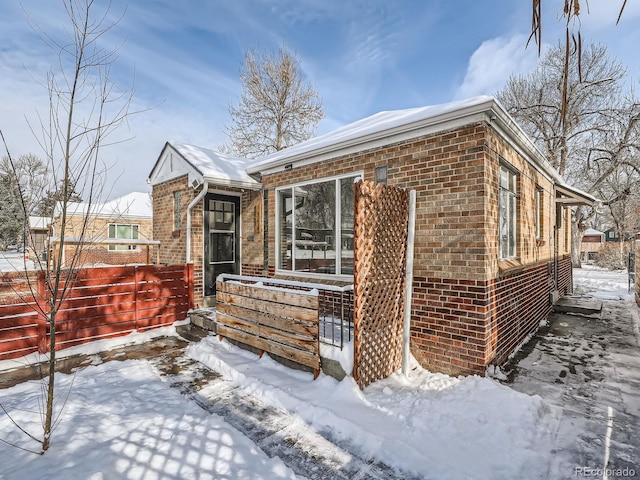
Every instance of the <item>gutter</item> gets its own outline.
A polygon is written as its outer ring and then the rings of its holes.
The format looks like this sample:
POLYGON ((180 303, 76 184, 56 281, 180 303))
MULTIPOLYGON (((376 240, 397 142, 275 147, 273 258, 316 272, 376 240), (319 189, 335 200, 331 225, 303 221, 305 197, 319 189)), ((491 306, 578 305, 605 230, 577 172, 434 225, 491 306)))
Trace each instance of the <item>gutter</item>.
POLYGON ((206 180, 201 191, 190 203, 187 208, 187 215, 186 238, 186 263, 193 263, 191 256, 191 239, 192 217, 191 213, 195 205, 201 201, 208 191, 209 184, 206 180))

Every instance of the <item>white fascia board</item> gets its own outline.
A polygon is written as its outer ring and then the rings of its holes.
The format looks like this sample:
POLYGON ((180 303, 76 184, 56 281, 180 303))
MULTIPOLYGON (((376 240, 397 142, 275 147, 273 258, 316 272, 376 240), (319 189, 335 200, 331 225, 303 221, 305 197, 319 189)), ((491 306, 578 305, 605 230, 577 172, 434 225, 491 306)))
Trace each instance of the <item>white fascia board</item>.
POLYGON ((563 179, 560 175, 544 157, 544 156, 530 138, 500 104, 495 102, 491 118, 491 125, 505 137, 516 151, 531 165, 539 172, 543 174, 551 183, 564 185, 565 183, 563 179))
POLYGON ((217 177, 212 177, 204 175, 203 179, 209 183, 210 189, 214 188, 218 186, 233 188, 245 189, 254 190, 259 190, 262 188, 262 184, 259 182, 250 182, 238 180, 224 179, 217 177))
POLYGON ((530 138, 497 101, 495 111, 496 117, 492 118, 494 127, 502 133, 502 135, 511 140, 512 146, 538 171, 546 176, 551 182, 557 190, 572 198, 567 200, 556 199, 556 203, 565 203, 575 205, 593 205, 597 200, 595 197, 577 188, 568 185, 560 174, 547 160, 530 138))
POLYGON ((294 168, 309 165, 342 156, 353 154, 428 135, 458 128, 467 125, 489 120, 489 116, 486 111, 467 112, 464 116, 460 115, 460 111, 445 114, 423 121, 396 127, 391 129, 337 144, 324 147, 320 149, 280 159, 272 164, 248 168, 246 172, 251 173, 271 174, 284 171, 285 165, 291 164, 294 168))

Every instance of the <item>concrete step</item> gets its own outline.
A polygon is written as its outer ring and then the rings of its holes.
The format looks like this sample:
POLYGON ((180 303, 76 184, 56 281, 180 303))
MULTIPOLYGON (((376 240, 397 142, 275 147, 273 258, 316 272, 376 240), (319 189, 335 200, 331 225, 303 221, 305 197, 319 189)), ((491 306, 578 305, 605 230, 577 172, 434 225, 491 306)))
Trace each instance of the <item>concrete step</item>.
POLYGON ((565 313, 582 315, 587 316, 596 315, 600 315, 602 311, 602 302, 594 299, 574 296, 564 296, 556 301, 553 305, 554 312, 559 313, 565 313))
POLYGON ((216 317, 216 312, 215 308, 202 308, 192 310, 188 313, 189 319, 190 317, 191 324, 208 331, 215 333, 217 332, 216 317))

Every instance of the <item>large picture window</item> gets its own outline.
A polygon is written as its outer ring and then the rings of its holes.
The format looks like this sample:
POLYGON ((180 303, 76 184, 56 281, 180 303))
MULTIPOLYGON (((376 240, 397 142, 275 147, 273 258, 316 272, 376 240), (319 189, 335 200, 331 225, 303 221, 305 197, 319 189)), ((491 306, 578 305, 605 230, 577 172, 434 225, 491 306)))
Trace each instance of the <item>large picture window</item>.
POLYGON ((499 258, 504 259, 516 257, 516 220, 517 216, 516 173, 502 164, 500 170, 499 205, 499 258))
MULTIPOLYGON (((139 226, 131 224, 109 224, 108 229, 108 238, 113 239, 139 239, 139 226)), ((109 244, 109 251, 118 251, 135 250, 138 248, 134 245, 117 245, 109 244)))
POLYGON ((278 261, 278 268, 282 270, 323 274, 353 275, 354 183, 361 175, 351 175, 277 189, 278 261))

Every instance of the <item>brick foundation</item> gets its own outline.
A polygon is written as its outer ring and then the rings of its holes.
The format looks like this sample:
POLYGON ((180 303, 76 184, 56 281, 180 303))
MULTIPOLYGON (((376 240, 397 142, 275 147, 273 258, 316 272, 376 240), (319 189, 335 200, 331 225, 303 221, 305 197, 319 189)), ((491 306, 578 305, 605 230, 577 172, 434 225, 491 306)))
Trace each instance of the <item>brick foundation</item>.
MULTIPOLYGON (((549 296, 553 288, 553 272, 545 262, 525 268, 514 269, 489 282, 428 277, 414 277, 411 335, 412 352, 422 365, 429 369, 454 375, 467 374, 483 374, 487 365, 492 364, 500 365, 514 352, 551 312, 549 296)), ((570 256, 559 260, 559 291, 569 294, 572 290, 572 273, 570 256)))

